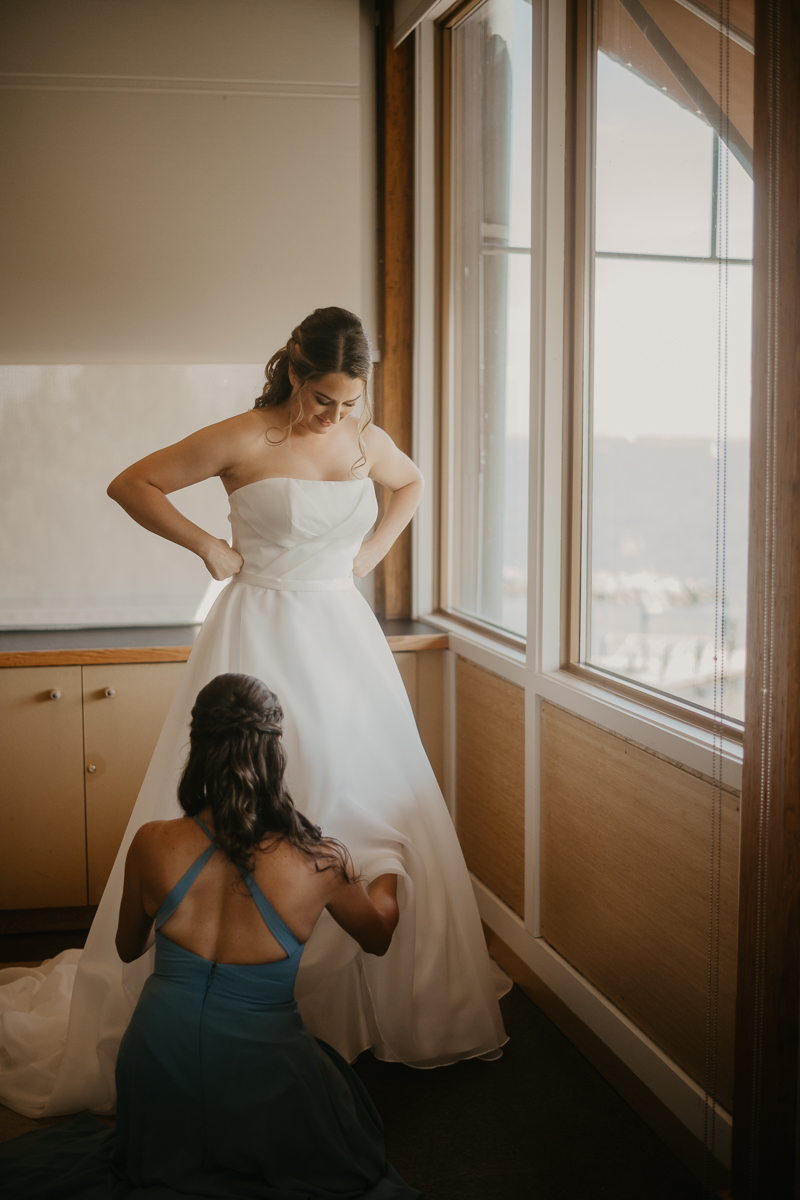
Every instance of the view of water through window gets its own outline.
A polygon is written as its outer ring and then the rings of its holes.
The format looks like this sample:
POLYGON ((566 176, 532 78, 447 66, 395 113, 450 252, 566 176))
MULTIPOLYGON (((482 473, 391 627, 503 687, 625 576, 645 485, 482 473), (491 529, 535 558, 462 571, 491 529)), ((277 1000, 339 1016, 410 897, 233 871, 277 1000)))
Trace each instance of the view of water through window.
POLYGON ((588 588, 585 603, 585 662, 708 708, 714 708, 715 645, 726 684, 715 705, 731 717, 743 719, 746 611, 752 252, 752 179, 703 116, 624 61, 600 51, 597 59, 594 281, 588 428, 590 457, 587 515, 588 588), (723 396, 727 402, 727 428, 717 426, 723 396), (724 598, 724 622, 715 641, 715 612, 720 616, 724 598))

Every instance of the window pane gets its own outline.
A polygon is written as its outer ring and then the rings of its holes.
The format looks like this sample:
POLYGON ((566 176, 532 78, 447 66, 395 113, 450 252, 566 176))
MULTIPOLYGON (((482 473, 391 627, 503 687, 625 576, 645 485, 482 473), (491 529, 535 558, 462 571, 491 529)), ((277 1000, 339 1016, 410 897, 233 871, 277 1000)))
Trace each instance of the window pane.
MULTIPOLYGON (((718 269, 717 265, 604 259, 597 262, 591 502, 592 595, 587 658, 594 665, 708 707, 713 707, 714 591, 716 574, 717 400, 717 325, 718 269)), ((729 267, 726 612, 725 713, 742 719, 746 614, 747 532, 749 445, 751 267, 729 267)))
MULTIPOLYGON (((688 104, 686 94, 615 0, 600 0, 596 103, 595 257, 590 274, 593 290, 587 405, 586 568, 582 658, 593 666, 708 708, 715 708, 715 622, 719 620, 724 653, 725 694, 716 696, 716 708, 742 720, 745 659, 752 265, 752 217, 752 179, 704 117, 688 104), (717 426, 726 409, 726 426, 717 426)), ((696 19, 683 6, 664 4, 659 18, 686 56, 696 31, 688 22, 696 19)))
POLYGON ((531 8, 524 0, 487 0, 453 31, 453 114, 451 242, 452 268, 451 516, 449 552, 449 606, 523 637, 526 629, 529 375, 530 330, 531 8))
POLYGON ((601 52, 597 62, 596 249, 602 251, 673 255, 709 255, 711 242, 712 183, 712 129, 694 114, 679 106, 674 100, 601 52))

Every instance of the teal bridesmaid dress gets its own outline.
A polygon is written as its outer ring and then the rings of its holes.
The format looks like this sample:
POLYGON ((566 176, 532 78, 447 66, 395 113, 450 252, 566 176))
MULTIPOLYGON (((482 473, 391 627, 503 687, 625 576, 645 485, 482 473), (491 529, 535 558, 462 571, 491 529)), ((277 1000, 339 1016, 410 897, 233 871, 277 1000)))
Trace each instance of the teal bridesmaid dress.
POLYGON ((116 1070, 118 1099, 116 1131, 85 1113, 64 1124, 24 1135, 0 1145, 0 1192, 6 1200, 50 1200, 73 1195, 86 1200, 146 1196, 154 1200, 205 1197, 270 1200, 421 1200, 421 1192, 405 1184, 386 1160, 380 1118, 354 1070, 333 1048, 312 1036, 300 1018, 294 996, 294 983, 303 949, 250 875, 243 876, 260 914, 287 957, 275 962, 253 965, 216 964, 177 945, 160 932, 216 849, 211 833, 195 818, 212 841, 164 900, 156 917, 156 967, 144 988, 120 1047, 116 1070))

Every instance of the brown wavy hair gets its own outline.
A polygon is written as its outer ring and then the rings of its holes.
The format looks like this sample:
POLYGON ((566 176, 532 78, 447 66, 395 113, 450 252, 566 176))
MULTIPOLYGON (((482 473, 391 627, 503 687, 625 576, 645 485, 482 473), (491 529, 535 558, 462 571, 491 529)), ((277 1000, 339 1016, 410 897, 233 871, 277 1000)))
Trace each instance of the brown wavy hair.
POLYGON ((328 838, 295 807, 284 781, 286 757, 281 741, 283 712, 278 699, 260 679, 240 674, 228 673, 217 676, 199 692, 191 714, 190 751, 178 788, 178 799, 185 813, 193 817, 209 806, 212 813, 216 843, 229 859, 246 874, 253 871, 256 851, 268 836, 276 839, 272 846, 284 841, 314 860, 317 871, 335 869, 348 881, 352 878, 348 872, 349 856, 345 847, 335 839, 328 838))
MULTIPOLYGON (((359 419, 358 438, 361 457, 352 467, 352 472, 367 462, 362 434, 372 418, 369 384, 372 369, 370 343, 362 322, 356 314, 335 306, 316 309, 295 328, 286 344, 271 357, 265 368, 265 382, 261 395, 255 401, 254 408, 277 408, 292 399, 293 389, 288 368, 293 368, 302 388, 308 383, 327 374, 343 374, 364 383, 362 414, 359 419)), ((302 417, 302 408, 295 417, 291 416, 282 441, 291 435, 292 428, 302 417)))

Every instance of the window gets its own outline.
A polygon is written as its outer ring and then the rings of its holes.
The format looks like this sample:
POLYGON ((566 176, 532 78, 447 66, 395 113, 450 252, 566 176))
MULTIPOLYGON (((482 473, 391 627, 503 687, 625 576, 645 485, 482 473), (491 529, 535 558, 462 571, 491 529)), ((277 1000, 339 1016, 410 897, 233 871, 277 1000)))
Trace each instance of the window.
POLYGON ((530 317, 532 29, 530 5, 523 0, 486 0, 453 20, 444 35, 445 142, 444 265, 446 372, 445 500, 446 506, 441 602, 445 609, 522 639, 526 631, 530 317))
POLYGON ((742 721, 745 656, 753 202, 752 171, 752 46, 744 34, 734 40, 677 0, 600 0, 595 11, 594 95, 589 125, 592 166, 583 286, 584 322, 581 611, 577 661, 606 674, 742 721))

